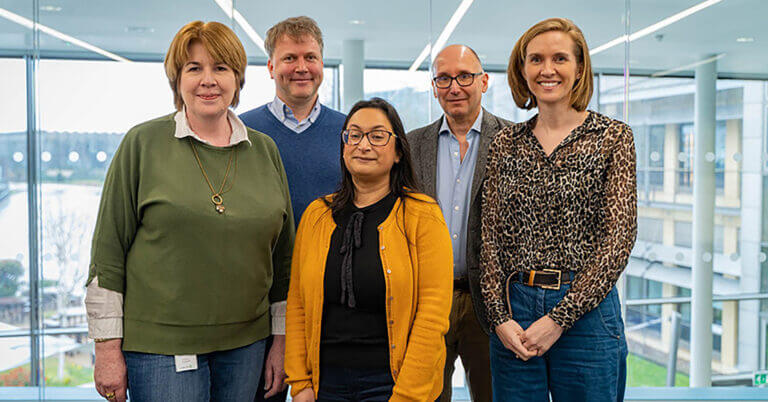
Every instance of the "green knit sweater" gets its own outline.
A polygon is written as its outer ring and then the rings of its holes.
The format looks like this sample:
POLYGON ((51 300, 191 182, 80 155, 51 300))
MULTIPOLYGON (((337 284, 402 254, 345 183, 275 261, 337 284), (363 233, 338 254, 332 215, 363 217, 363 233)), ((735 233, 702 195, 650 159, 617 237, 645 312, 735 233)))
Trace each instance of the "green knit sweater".
MULTIPOLYGON (((237 145, 237 165, 233 164, 227 183, 233 187, 222 195, 226 211, 222 215, 215 211, 210 191, 197 164, 188 139, 174 138, 175 122, 172 114, 136 126, 127 133, 116 153, 106 176, 93 241, 88 284, 97 275, 99 286, 124 294, 124 350, 162 354, 197 354, 240 347, 267 337, 270 332, 270 303, 286 300, 294 233, 294 225, 286 176, 276 145, 267 135, 248 129, 249 144, 243 141, 237 145)), ((193 140, 205 170, 217 191, 222 182, 232 148, 213 147, 193 140)))

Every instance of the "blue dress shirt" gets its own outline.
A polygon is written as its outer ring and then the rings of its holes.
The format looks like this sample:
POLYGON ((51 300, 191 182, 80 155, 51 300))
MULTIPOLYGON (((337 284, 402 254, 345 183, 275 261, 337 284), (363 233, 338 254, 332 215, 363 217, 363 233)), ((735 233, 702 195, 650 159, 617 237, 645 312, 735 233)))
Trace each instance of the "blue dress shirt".
POLYGON ((269 111, 285 126, 296 133, 300 133, 306 130, 313 123, 317 120, 321 110, 319 99, 317 99, 313 108, 307 118, 301 121, 298 121, 290 107, 289 107, 277 96, 275 96, 274 100, 268 104, 269 111))
POLYGON ((456 279, 466 278, 467 274, 466 258, 467 244, 467 231, 469 212, 471 201, 470 197, 475 167, 477 159, 483 113, 482 108, 478 116, 467 134, 468 149, 463 160, 461 159, 459 142, 451 131, 445 116, 439 131, 437 159, 437 195, 440 206, 451 236, 454 256, 454 275, 456 279))

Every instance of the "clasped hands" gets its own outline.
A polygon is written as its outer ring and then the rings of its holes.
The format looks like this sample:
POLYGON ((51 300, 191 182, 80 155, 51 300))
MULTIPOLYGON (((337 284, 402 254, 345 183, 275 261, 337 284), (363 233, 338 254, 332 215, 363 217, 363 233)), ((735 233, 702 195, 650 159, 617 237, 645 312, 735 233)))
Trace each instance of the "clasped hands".
POLYGON ((495 332, 506 348, 515 353, 516 357, 524 361, 536 356, 541 356, 546 353, 562 334, 564 329, 552 320, 548 315, 544 315, 524 330, 516 321, 510 320, 495 327, 495 332))

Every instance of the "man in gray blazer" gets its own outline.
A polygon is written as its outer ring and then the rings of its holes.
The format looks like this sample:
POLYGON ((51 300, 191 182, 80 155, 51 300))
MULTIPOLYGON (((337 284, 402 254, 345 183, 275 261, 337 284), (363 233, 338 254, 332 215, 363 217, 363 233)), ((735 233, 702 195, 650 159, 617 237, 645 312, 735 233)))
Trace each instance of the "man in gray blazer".
POLYGON ((489 328, 479 286, 479 272, 481 187, 484 176, 488 147, 497 131, 512 123, 491 114, 482 108, 481 99, 488 87, 488 74, 484 72, 477 54, 469 46, 451 45, 440 51, 433 64, 432 89, 444 112, 444 116, 427 126, 413 130, 407 135, 413 155, 419 155, 414 165, 416 175, 426 193, 438 200, 453 241, 454 267, 454 288, 452 309, 450 315, 450 328, 445 338, 447 351, 443 391, 439 401, 450 401, 455 359, 460 356, 465 370, 471 397, 475 402, 492 400, 488 334, 489 328))

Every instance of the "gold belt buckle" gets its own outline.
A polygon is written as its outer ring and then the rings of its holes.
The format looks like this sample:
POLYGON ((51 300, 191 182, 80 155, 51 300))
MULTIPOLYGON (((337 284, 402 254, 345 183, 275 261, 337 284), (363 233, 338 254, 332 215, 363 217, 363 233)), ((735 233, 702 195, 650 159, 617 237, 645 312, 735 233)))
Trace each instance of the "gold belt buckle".
POLYGON ((561 271, 554 269, 543 269, 542 272, 544 272, 555 273, 557 277, 557 284, 555 285, 540 285, 540 287, 544 289, 555 290, 560 290, 562 276, 561 271))

